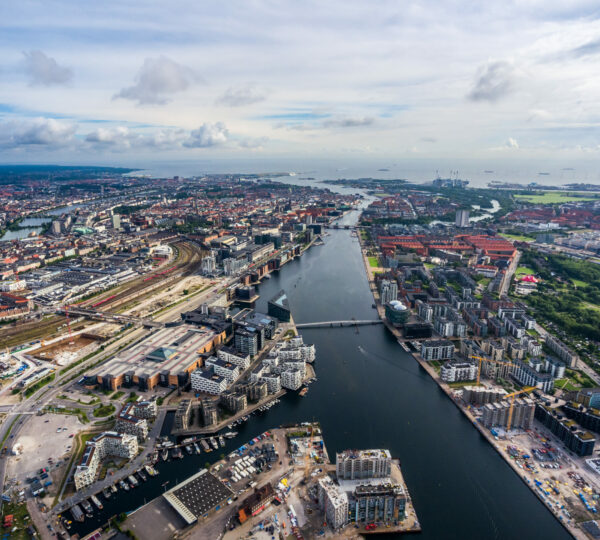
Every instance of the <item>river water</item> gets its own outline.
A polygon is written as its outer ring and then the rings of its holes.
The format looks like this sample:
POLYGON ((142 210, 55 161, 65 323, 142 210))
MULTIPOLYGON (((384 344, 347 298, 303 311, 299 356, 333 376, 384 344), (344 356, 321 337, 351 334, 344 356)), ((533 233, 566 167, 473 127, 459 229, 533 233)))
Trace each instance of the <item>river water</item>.
MULTIPOLYGON (((567 538, 571 537, 411 356, 403 351, 384 326, 366 326, 359 329, 347 328, 308 329, 302 332, 306 342, 315 343, 317 351, 316 370, 318 378, 304 399, 292 393, 284 396, 281 403, 262 415, 253 417, 238 429, 239 435, 222 450, 227 453, 266 430, 285 423, 317 420, 321 422, 330 457, 335 461, 335 452, 348 448, 388 448, 401 462, 404 475, 423 529, 422 539, 468 539, 567 538)), ((376 318, 357 239, 347 230, 331 230, 323 246, 314 246, 300 258, 288 264, 258 287, 261 296, 256 308, 266 312, 266 302, 282 288, 287 292, 296 322, 376 318)), ((135 509, 194 473, 207 462, 218 460, 220 452, 198 456, 185 456, 182 461, 159 463, 160 475, 128 494, 113 496, 99 515, 73 527, 78 533, 89 532, 117 513, 135 509)), ((358 212, 352 212, 341 221, 342 225, 356 222, 358 212)))

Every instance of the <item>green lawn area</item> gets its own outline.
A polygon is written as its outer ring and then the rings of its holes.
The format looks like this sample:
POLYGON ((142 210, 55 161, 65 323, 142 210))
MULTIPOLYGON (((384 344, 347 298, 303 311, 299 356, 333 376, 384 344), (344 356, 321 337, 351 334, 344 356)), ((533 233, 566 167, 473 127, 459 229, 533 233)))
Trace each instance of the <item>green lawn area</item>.
POLYGON ((114 405, 112 404, 107 404, 109 405, 104 405, 99 407, 93 411, 93 416, 96 417, 106 417, 114 413, 116 409, 114 405))
POLYGON ((573 382, 573 383, 585 388, 592 388, 596 386, 593 380, 589 376, 582 372, 568 369, 564 372, 573 382))
POLYGON ((527 235, 519 235, 515 234, 501 233, 500 236, 510 240, 526 242, 530 242, 535 240, 535 238, 531 236, 527 235))
POLYGON ((10 531, 1 528, 3 533, 10 533, 5 538, 16 539, 28 539, 31 537, 27 534, 26 529, 31 523, 30 517, 25 503, 20 504, 4 503, 2 509, 3 515, 7 515, 11 514, 14 516, 13 527, 18 530, 10 531))
POLYGON ((524 266, 519 266, 516 270, 515 275, 519 276, 520 275, 526 275, 535 274, 534 270, 528 267, 524 266))
POLYGON ((556 379, 555 382, 555 388, 562 390, 569 391, 575 391, 580 389, 582 387, 574 385, 570 378, 565 378, 563 379, 556 379))
POLYGON ((432 269, 436 267, 438 265, 436 265, 432 263, 424 263, 424 266, 429 269, 432 269))
POLYGON ((122 391, 116 391, 111 397, 110 399, 112 400, 116 400, 121 398, 124 394, 124 392, 122 391))
POLYGON ((551 191, 553 192, 545 192, 538 194, 531 195, 527 194, 518 194, 514 195, 515 199, 540 204, 554 204, 571 202, 576 201, 584 201, 595 200, 595 197, 583 196, 579 196, 573 193, 557 192, 551 191))
POLYGON ((584 281, 576 279, 572 279, 573 282, 575 286, 579 287, 578 288, 587 286, 589 284, 584 281))
POLYGON ((377 257, 371 256, 369 256, 368 259, 370 267, 374 268, 378 268, 379 266, 378 260, 377 257))

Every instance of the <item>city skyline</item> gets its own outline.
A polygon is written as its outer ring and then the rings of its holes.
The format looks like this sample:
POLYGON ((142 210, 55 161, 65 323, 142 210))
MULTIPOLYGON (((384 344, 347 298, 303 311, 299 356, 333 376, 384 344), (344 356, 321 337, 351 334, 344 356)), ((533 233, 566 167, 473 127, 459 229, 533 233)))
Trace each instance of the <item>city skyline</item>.
POLYGON ((71 1, 50 3, 30 2, 3 6, 0 75, 0 162, 124 162, 160 156, 174 160, 303 156, 415 158, 472 158, 505 161, 560 159, 594 159, 597 154, 598 107, 595 100, 600 82, 594 74, 600 55, 598 9, 593 2, 532 4, 525 6, 491 4, 471 9, 448 1, 431 5, 380 3, 287 4, 277 9, 266 3, 209 6, 178 2, 169 5, 114 2, 74 10, 71 1))

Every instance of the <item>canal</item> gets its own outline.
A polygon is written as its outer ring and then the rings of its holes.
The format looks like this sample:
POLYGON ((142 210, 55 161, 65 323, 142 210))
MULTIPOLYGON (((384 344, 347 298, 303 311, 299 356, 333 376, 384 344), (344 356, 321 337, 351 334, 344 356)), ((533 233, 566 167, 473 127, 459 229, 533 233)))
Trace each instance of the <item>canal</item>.
MULTIPOLYGON (((253 417, 238 429, 240 436, 229 442, 222 452, 227 453, 262 432, 280 424, 316 420, 321 422, 330 456, 335 460, 335 452, 348 448, 387 448, 399 459, 423 529, 422 539, 459 539, 566 538, 570 536, 410 355, 404 352, 383 326, 366 326, 359 328, 335 328, 304 330, 305 341, 316 345, 317 355, 315 366, 318 379, 304 398, 290 393, 265 414, 253 417)), ((296 323, 330 320, 367 319, 376 317, 357 239, 347 230, 331 230, 323 246, 315 246, 259 286, 260 299, 256 308, 266 311, 266 302, 280 289, 287 291, 296 323)), ((83 524, 73 524, 80 533, 91 531, 117 513, 135 509, 194 473, 208 461, 218 460, 220 451, 198 456, 185 456, 181 461, 159 463, 160 475, 128 494, 114 495, 105 505, 105 510, 83 524)), ((358 216, 351 212, 341 223, 351 223, 358 216)))

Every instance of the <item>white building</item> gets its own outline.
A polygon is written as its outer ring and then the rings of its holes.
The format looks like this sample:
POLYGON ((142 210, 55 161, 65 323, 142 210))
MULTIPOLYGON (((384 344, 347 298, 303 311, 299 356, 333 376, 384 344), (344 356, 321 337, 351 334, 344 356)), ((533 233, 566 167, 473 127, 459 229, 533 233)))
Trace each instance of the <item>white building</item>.
POLYGON ((469 219, 470 215, 468 210, 457 210, 455 220, 455 226, 458 227, 468 227, 469 225, 469 219))
POLYGON ((271 394, 275 394, 281 390, 281 376, 277 374, 273 373, 266 373, 258 380, 261 382, 266 382, 267 384, 268 392, 271 394))
POLYGON ((347 450, 336 454, 336 475, 339 480, 353 480, 379 478, 388 478, 391 474, 391 465, 392 459, 389 450, 383 449, 371 449, 369 450, 347 450))
POLYGON ((211 252, 211 254, 203 258, 201 264, 201 271, 203 275, 213 275, 216 270, 216 261, 215 257, 211 252))
POLYGON ((217 351, 217 357, 225 361, 239 366, 242 370, 247 369, 250 365, 250 356, 239 351, 231 347, 224 346, 217 351))
POLYGON ((286 370, 281 373, 281 387, 288 389, 295 390, 299 389, 302 384, 303 379, 302 372, 297 369, 295 370, 286 370))
POLYGON ((326 518, 326 522, 335 530, 340 528, 346 525, 348 521, 348 497, 346 493, 333 483, 329 476, 324 476, 318 480, 319 492, 319 506, 324 513, 326 518))
POLYGON ((227 389, 227 379, 224 377, 215 373, 212 370, 198 369, 191 372, 191 386, 193 391, 207 393, 215 395, 219 395, 227 389))
POLYGON ((229 384, 233 383, 238 378, 240 374, 239 367, 237 365, 215 357, 211 357, 207 359, 205 364, 207 368, 212 366, 214 373, 225 378, 229 384))
POLYGON ((441 379, 445 382, 455 382, 469 380, 474 380, 477 376, 477 367, 475 363, 471 362, 459 362, 451 361, 442 365, 440 373, 441 379))
POLYGON ((76 491, 86 487, 94 482, 101 461, 108 456, 113 456, 131 459, 137 455, 138 449, 138 441, 136 436, 129 434, 119 434, 115 432, 104 432, 93 439, 87 442, 85 450, 79 465, 78 465, 74 474, 74 480, 76 491))

